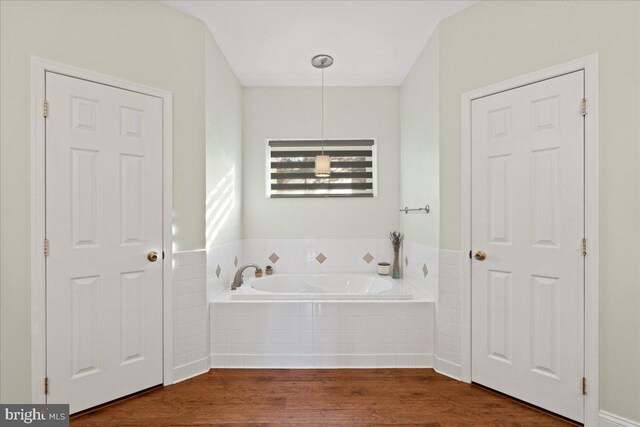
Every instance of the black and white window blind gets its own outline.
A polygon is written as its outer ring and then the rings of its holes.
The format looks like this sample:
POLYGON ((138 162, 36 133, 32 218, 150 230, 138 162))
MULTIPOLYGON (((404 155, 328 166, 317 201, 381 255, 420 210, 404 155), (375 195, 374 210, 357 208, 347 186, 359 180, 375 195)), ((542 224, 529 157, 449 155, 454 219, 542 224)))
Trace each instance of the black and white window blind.
POLYGON ((333 197, 375 197, 376 161, 376 148, 374 139, 351 139, 349 140, 324 140, 324 154, 331 156, 331 176, 324 178, 316 177, 314 173, 315 161, 315 156, 321 154, 321 140, 268 140, 268 162, 267 193, 270 198, 333 197))

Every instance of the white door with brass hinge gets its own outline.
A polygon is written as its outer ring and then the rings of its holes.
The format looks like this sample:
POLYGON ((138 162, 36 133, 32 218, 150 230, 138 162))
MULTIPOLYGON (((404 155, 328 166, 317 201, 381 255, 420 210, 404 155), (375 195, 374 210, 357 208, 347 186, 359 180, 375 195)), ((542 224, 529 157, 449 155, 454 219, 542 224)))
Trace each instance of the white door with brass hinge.
POLYGON ((47 403, 69 403, 71 412, 77 412, 162 383, 163 379, 163 342, 162 207, 162 99, 156 97, 54 73, 46 72, 46 96, 48 103, 46 126, 46 233, 49 247, 46 263, 46 373, 48 380, 47 403))
POLYGON ((581 392, 584 372, 584 262, 583 251, 584 223, 584 120, 582 108, 584 93, 584 70, 571 73, 473 100, 471 104, 471 200, 472 357, 471 376, 473 381, 577 421, 583 421, 584 396, 581 392))

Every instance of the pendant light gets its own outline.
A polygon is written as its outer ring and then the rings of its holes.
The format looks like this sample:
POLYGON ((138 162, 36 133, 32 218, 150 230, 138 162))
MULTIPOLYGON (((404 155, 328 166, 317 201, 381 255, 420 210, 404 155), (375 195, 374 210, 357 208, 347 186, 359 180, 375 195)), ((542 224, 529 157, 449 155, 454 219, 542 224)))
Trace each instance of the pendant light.
POLYGON ((316 68, 321 69, 322 76, 321 91, 321 143, 322 147, 321 154, 315 157, 315 176, 320 178, 329 177, 331 174, 331 161, 330 156, 324 154, 324 69, 327 68, 333 64, 333 59, 330 55, 320 54, 322 55, 317 55, 312 58, 312 65, 316 68))

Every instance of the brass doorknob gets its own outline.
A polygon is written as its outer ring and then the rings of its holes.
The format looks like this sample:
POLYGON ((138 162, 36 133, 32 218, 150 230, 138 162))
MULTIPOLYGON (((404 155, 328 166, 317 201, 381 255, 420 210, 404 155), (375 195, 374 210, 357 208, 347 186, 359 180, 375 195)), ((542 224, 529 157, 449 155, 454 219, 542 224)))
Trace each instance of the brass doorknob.
POLYGON ((158 259, 158 253, 154 251, 152 251, 147 254, 147 259, 151 262, 156 262, 158 259))
POLYGON ((475 259, 479 261, 484 261, 486 258, 486 253, 483 251, 477 251, 475 255, 475 259))

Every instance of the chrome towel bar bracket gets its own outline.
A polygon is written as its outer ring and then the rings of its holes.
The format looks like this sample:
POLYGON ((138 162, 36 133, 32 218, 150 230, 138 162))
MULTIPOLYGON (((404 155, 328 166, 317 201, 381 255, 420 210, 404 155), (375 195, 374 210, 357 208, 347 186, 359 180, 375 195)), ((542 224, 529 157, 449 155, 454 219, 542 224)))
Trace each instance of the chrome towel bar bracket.
POLYGON ((425 207, 417 208, 413 208, 411 209, 407 207, 403 208, 405 209, 400 209, 400 212, 405 212, 403 213, 407 214, 411 211, 425 211, 426 215, 430 213, 430 206, 428 205, 423 206, 425 207))

